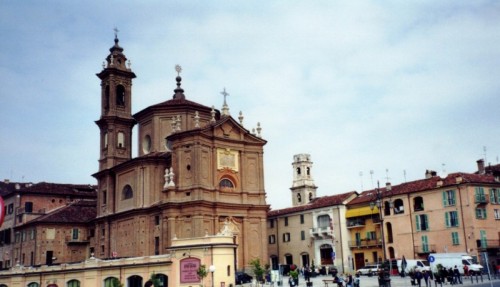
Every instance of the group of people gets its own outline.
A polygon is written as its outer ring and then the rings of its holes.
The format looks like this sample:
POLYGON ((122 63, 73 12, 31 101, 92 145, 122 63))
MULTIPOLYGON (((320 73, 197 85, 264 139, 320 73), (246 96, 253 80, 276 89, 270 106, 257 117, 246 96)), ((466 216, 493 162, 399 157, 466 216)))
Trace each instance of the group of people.
MULTIPOLYGON (((463 284, 462 276, 457 266, 455 264, 454 268, 447 268, 449 269, 444 268, 440 269, 437 274, 433 274, 430 270, 424 270, 416 269, 409 272, 410 277, 412 286, 422 287, 422 285, 424 282, 426 287, 432 287, 431 281, 433 280, 437 283, 444 284, 448 283, 452 285, 457 284, 463 284)), ((467 276, 467 268, 464 268, 465 273, 467 276)))

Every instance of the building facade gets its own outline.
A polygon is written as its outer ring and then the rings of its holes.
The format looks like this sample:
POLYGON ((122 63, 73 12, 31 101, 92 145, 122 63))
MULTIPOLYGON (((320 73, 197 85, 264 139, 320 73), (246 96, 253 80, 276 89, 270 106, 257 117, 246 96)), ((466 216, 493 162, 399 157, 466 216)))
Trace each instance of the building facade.
POLYGON ((482 264, 499 263, 500 239, 500 184, 498 176, 487 174, 483 172, 474 173, 452 173, 442 177, 431 171, 426 171, 426 178, 393 186, 388 184, 384 187, 363 192, 360 196, 349 203, 346 215, 351 237, 350 245, 355 261, 356 268, 360 268, 367 262, 373 262, 396 258, 419 259, 427 259, 430 253, 465 252, 473 256, 482 264), (380 203, 380 211, 377 207, 377 198, 380 203), (488 262, 482 254, 487 254, 488 262))
POLYGON ((320 197, 316 197, 316 188, 312 175, 312 163, 310 155, 306 154, 294 155, 293 170, 293 181, 291 189, 293 207, 269 211, 268 216, 267 230, 268 236, 268 251, 272 268, 277 270, 281 264, 286 274, 290 265, 294 264, 300 267, 312 267, 319 269, 327 270, 335 265, 341 272, 352 269, 349 258, 348 240, 345 219, 345 204, 357 196, 355 192, 350 192, 337 195, 320 197))
POLYGON ((71 262, 86 259, 90 254, 86 245, 82 251, 82 246, 66 240, 66 236, 72 237, 73 228, 78 234, 78 239, 83 238, 88 229, 88 220, 95 218, 95 209, 96 187, 91 185, 81 185, 46 183, 18 183, 5 181, 0 183, 0 193, 5 203, 5 215, 4 222, 0 229, 0 269, 7 269, 17 265, 30 266, 49 264, 55 263, 53 258, 59 258, 59 262, 71 262), (65 210, 71 210, 75 213, 61 219, 53 217, 63 214, 65 210), (90 213, 90 217, 84 216, 90 213))
POLYGON ((267 142, 260 137, 260 125, 257 134, 251 133, 242 126, 242 118, 239 122, 232 118, 225 100, 222 112, 187 99, 181 84, 181 68, 177 66, 176 87, 172 98, 132 114, 132 81, 136 76, 127 64, 128 60, 115 36, 115 44, 111 48, 102 71, 97 75, 101 81, 101 117, 96 122, 100 130, 99 159, 99 171, 93 175, 98 181, 97 216, 93 222, 94 236, 90 237, 89 249, 98 258, 162 255, 172 244, 172 238, 189 238, 215 234, 227 222, 231 223, 237 245, 236 266, 238 270, 245 269, 249 261, 255 258, 267 259, 266 239, 266 219, 268 208, 264 187, 263 160, 263 146, 267 142), (138 156, 132 159, 132 129, 136 124, 138 132, 138 156))

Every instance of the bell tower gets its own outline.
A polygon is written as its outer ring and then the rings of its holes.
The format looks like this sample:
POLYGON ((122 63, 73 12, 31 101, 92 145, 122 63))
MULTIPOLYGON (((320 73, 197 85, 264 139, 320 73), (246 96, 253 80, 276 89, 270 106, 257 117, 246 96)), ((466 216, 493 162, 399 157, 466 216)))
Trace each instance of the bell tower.
POLYGON ((308 203, 316 197, 316 191, 317 187, 314 185, 314 181, 311 174, 312 170, 312 162, 309 154, 298 154, 294 156, 294 160, 292 164, 294 172, 293 180, 293 184, 291 188, 292 196, 292 206, 298 206, 303 205, 308 203))
POLYGON ((109 49, 110 53, 103 64, 103 69, 100 73, 96 74, 101 81, 101 114, 100 119, 95 123, 99 126, 100 132, 100 145, 99 172, 131 159, 132 155, 132 129, 136 122, 131 113, 132 93, 132 79, 137 76, 130 70, 130 62, 123 53, 123 48, 118 45, 119 41, 117 35, 118 30, 115 28, 115 34, 114 45, 109 49))

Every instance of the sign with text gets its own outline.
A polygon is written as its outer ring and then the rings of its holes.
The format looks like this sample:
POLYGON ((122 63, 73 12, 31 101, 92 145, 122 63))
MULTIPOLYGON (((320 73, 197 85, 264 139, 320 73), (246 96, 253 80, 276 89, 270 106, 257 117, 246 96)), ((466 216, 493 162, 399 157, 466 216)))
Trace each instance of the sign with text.
POLYGON ((180 261, 180 283, 196 283, 200 282, 200 279, 198 275, 197 276, 197 271, 200 266, 200 259, 194 258, 185 258, 180 261))

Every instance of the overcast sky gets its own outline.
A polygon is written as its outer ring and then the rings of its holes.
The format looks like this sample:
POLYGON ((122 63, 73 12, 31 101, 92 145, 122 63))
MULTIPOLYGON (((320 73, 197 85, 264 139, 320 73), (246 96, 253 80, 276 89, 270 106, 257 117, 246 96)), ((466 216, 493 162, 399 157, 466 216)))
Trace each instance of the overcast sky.
POLYGON ((133 84, 133 113, 172 97, 175 86, 175 64, 182 65, 183 86, 187 99, 220 109, 224 100, 220 92, 225 88, 230 95, 227 100, 233 118, 243 111, 245 127, 250 130, 260 122, 263 136, 268 142, 265 148, 265 183, 268 200, 273 209, 291 206, 292 166, 293 154, 310 153, 313 163, 312 173, 320 196, 372 188, 378 180, 384 185, 387 176, 393 185, 423 178, 426 168, 441 172, 475 172, 477 159, 486 157, 486 163, 497 164, 500 150, 500 1, 431 1, 23 1, 0 1, 0 177, 16 181, 96 184, 91 174, 98 170, 99 130, 94 121, 100 118, 100 80, 94 75, 102 70, 102 63, 113 44, 113 28, 117 27, 119 40, 137 76, 133 84))

